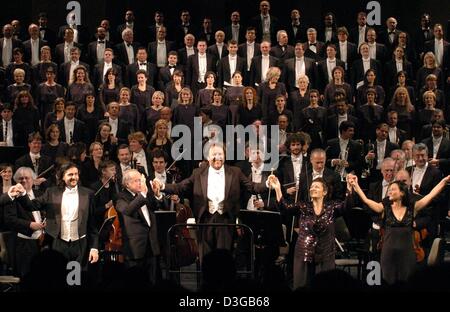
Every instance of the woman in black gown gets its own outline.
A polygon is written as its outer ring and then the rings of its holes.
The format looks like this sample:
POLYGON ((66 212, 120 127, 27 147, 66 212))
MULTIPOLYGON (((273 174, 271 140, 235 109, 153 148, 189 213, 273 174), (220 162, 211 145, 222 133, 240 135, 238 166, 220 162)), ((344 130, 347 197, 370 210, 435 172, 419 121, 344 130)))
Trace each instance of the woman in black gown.
POLYGON ((410 199, 407 185, 403 182, 397 181, 391 182, 388 188, 387 197, 380 203, 368 199, 360 187, 356 176, 350 173, 347 177, 352 187, 366 205, 376 212, 382 214, 384 231, 383 242, 381 252, 381 267, 383 280, 389 284, 393 284, 397 282, 406 282, 413 272, 416 265, 416 256, 413 247, 413 225, 414 219, 418 211, 424 208, 445 188, 446 184, 450 182, 450 175, 442 179, 429 193, 419 200, 415 201, 410 199))
MULTIPOLYGON (((350 196, 344 201, 327 201, 328 185, 322 178, 318 178, 312 181, 309 191, 310 201, 300 201, 294 204, 288 204, 283 197, 279 180, 274 175, 270 175, 268 179, 270 186, 275 189, 276 195, 276 199, 280 206, 280 211, 288 209, 294 209, 298 210, 300 215, 299 222, 299 235, 296 244, 294 254, 294 289, 309 285, 314 275, 324 271, 333 270, 335 267, 335 242, 334 219, 344 213, 347 207, 351 207, 352 196, 350 196)), ((350 179, 347 179, 347 194, 351 193, 350 179)))

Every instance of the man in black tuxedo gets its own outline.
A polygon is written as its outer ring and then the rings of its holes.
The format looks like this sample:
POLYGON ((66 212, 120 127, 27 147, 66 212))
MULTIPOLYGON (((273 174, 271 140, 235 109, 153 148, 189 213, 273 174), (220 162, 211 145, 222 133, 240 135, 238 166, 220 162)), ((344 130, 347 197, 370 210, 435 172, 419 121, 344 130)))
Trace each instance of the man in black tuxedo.
POLYGON ((325 88, 327 84, 333 81, 332 72, 335 67, 340 66, 341 68, 345 68, 345 64, 343 61, 336 59, 336 46, 331 43, 326 46, 326 59, 319 61, 317 67, 318 74, 319 88, 320 92, 323 93, 325 88))
POLYGON ((226 43, 224 43, 225 38, 225 34, 222 30, 218 30, 215 34, 215 43, 207 47, 207 53, 212 55, 214 58, 216 62, 216 66, 218 66, 219 61, 224 57, 228 55, 228 48, 226 43))
POLYGON ((52 29, 48 28, 48 17, 46 12, 40 12, 38 18, 38 22, 40 38, 45 41, 47 41, 51 49, 55 48, 56 42, 56 34, 52 29))
POLYGON ((16 160, 15 164, 16 168, 23 167, 27 167, 32 168, 37 178, 35 178, 34 183, 37 187, 44 189, 50 185, 50 181, 46 181, 51 178, 54 171, 47 171, 47 169, 52 166, 52 161, 50 157, 41 154, 42 142, 42 136, 37 132, 29 135, 28 142, 29 152, 16 160), (45 172, 46 170, 47 172, 41 177, 38 176, 45 172))
POLYGON ((239 71, 243 76, 246 71, 246 61, 242 58, 237 55, 238 47, 238 43, 234 40, 230 40, 227 45, 229 54, 221 59, 218 64, 218 86, 221 87, 228 85, 231 85, 232 81, 232 77, 235 71, 239 71))
POLYGON ((18 121, 17 122, 13 115, 13 106, 9 103, 0 104, 0 110, 1 116, 0 123, 1 121, 0 142, 0 146, 10 146, 8 147, 17 146, 25 146, 26 142, 26 138, 24 136, 23 129, 18 121))
POLYGON ((75 42, 83 46, 85 46, 89 41, 89 35, 90 33, 86 26, 82 25, 77 25, 76 23, 75 16, 73 15, 71 16, 75 18, 73 18, 70 25, 68 24, 60 26, 58 32, 58 36, 57 41, 58 39, 60 43, 61 42, 66 39, 65 38, 65 33, 66 29, 72 29, 74 33, 74 42, 75 42))
POLYGON ((403 142, 407 139, 406 136, 407 135, 406 131, 397 128, 398 119, 398 115, 397 111, 389 111, 387 115, 387 123, 389 126, 388 140, 392 143, 396 144, 400 146, 401 146, 403 142))
POLYGON ((159 11, 155 11, 154 16, 154 21, 155 23, 149 26, 148 29, 148 33, 147 37, 149 42, 157 41, 158 39, 158 31, 160 27, 164 27, 167 32, 167 26, 165 22, 165 17, 163 12, 159 11))
POLYGON ((312 182, 317 178, 323 178, 326 182, 329 187, 330 192, 328 198, 332 200, 342 200, 345 195, 344 189, 339 175, 335 171, 330 169, 325 166, 326 162, 326 153, 323 149, 317 148, 319 149, 314 149, 311 153, 310 160, 311 166, 306 162, 305 168, 302 172, 300 177, 300 181, 304 181, 304 183, 300 183, 301 193, 300 200, 307 200, 309 197, 309 190, 312 182))
POLYGON ((304 44, 299 42, 295 46, 295 57, 286 60, 284 65, 282 74, 283 76, 283 80, 286 85, 287 89, 291 92, 298 90, 298 79, 302 74, 308 76, 310 89, 315 87, 316 83, 317 71, 315 60, 308 58, 304 56, 304 44))
MULTIPOLYGON (((190 34, 194 36, 197 32, 197 28, 191 22, 190 17, 191 19, 190 14, 188 10, 182 10, 180 16, 181 24, 178 24, 174 29, 175 42, 179 45, 179 49, 183 47, 183 43, 186 36, 186 35, 190 34)), ((194 44, 194 42, 191 43, 194 44)))
POLYGON ((121 37, 123 40, 123 31, 126 29, 131 29, 133 33, 136 40, 138 41, 143 38, 138 37, 141 35, 140 31, 142 30, 138 28, 138 27, 135 22, 135 16, 133 11, 132 10, 128 10, 125 12, 124 23, 117 26, 116 31, 116 37, 115 42, 120 42, 121 40, 120 41, 121 37))
POLYGON ((205 88, 206 84, 204 75, 205 75, 207 71, 216 71, 216 64, 213 56, 206 53, 207 48, 206 41, 200 39, 197 43, 198 52, 193 55, 189 56, 186 69, 186 80, 185 78, 186 85, 190 87, 195 97, 199 89, 205 88))
POLYGON ((90 68, 88 64, 81 61, 80 62, 80 58, 81 50, 77 47, 73 47, 70 51, 70 59, 69 61, 59 65, 58 81, 63 87, 67 88, 71 80, 73 81, 75 79, 71 79, 73 75, 74 71, 75 68, 81 65, 85 67, 88 74, 90 68))
POLYGON ((102 64, 104 60, 104 53, 107 48, 112 48, 111 42, 108 40, 106 40, 106 30, 101 26, 97 28, 96 36, 97 40, 90 42, 88 46, 87 53, 87 59, 89 64, 93 69, 96 64, 102 64))
MULTIPOLYGON (((15 257, 15 272, 22 278, 29 272, 32 259, 40 252, 44 236, 44 229, 46 224, 44 220, 44 216, 41 211, 27 211, 21 204, 21 199, 10 202, 5 208, 5 222, 14 233, 16 237, 15 244, 15 257)), ((43 193, 33 189, 33 178, 35 174, 31 168, 27 167, 19 167, 14 176, 15 181, 22 184, 28 197, 32 200, 43 193)))
POLYGON ((267 72, 270 67, 274 67, 279 65, 279 61, 276 57, 269 55, 270 51, 271 45, 269 41, 262 41, 260 47, 261 55, 254 56, 251 62, 250 73, 250 86, 254 87, 260 84, 265 80, 267 72))
POLYGON ((245 34, 246 42, 238 45, 238 55, 247 61, 246 72, 244 75, 245 80, 243 84, 248 86, 250 83, 250 72, 252 60, 255 56, 261 55, 260 44, 255 42, 256 38, 256 31, 255 27, 248 27, 246 31, 246 36, 245 34))
POLYGON ((177 70, 181 72, 185 71, 184 70, 184 67, 178 63, 178 55, 176 51, 170 51, 168 54, 167 66, 165 66, 159 69, 158 79, 157 80, 158 86, 158 90, 165 92, 167 86, 172 80, 173 75, 176 69, 177 70))
POLYGON ((40 55, 42 47, 47 45, 49 43, 39 38, 39 27, 35 24, 29 24, 28 31, 30 36, 29 40, 23 42, 24 50, 24 61, 28 63, 32 66, 34 66, 39 63, 41 59, 40 55))
POLYGON ((132 157, 131 152, 128 145, 126 144, 120 144, 117 149, 117 158, 119 162, 117 165, 116 170, 116 181, 118 182, 120 190, 123 191, 124 189, 122 182, 123 176, 126 171, 131 169, 135 169, 139 171, 141 173, 145 175, 145 169, 141 166, 138 165, 133 162, 132 161, 132 157))
POLYGON ((60 141, 64 142, 70 145, 79 142, 87 142, 87 129, 85 123, 75 117, 76 110, 76 106, 74 102, 68 101, 70 102, 66 102, 65 111, 65 115, 63 119, 57 122, 58 127, 60 130, 60 141))
POLYGON ((21 48, 23 52, 23 45, 21 41, 13 38, 13 28, 11 24, 5 24, 3 27, 3 38, 0 39, 0 66, 6 68, 13 60, 13 52, 15 48, 21 48))
POLYGON ((78 185, 79 179, 79 171, 77 167, 74 163, 67 163, 62 165, 58 173, 58 185, 50 188, 41 196, 30 202, 28 196, 23 196, 26 209, 46 211, 46 225, 45 232, 53 238, 52 249, 56 250, 64 255, 68 261, 77 261, 83 266, 88 262, 93 263, 98 262, 98 233, 95 222, 94 213, 95 208, 94 203, 93 192, 89 189, 78 185))
POLYGON ((66 28, 64 32, 64 42, 56 45, 54 57, 54 61, 59 65, 70 61, 71 58, 72 48, 77 47, 79 50, 81 56, 82 46, 82 45, 76 42, 74 42, 74 32, 72 28, 66 28))
POLYGON ((257 40, 259 42, 266 40, 270 42, 276 42, 276 34, 279 29, 279 23, 278 18, 270 14, 270 4, 268 0, 264 0, 259 3, 260 14, 256 16, 251 19, 251 25, 256 28, 257 40))
POLYGON ((300 42, 304 42, 307 40, 306 35, 306 29, 304 25, 305 24, 302 24, 300 20, 301 16, 300 11, 297 9, 293 9, 290 14, 290 23, 283 28, 286 30, 289 40, 289 44, 293 46, 300 42))
POLYGON ((354 61, 357 57, 357 46, 353 43, 347 41, 349 34, 345 27, 339 27, 337 30, 338 39, 338 43, 336 45, 336 57, 345 63, 345 68, 348 78, 350 72, 350 68, 354 61))
POLYGON ((183 47, 178 50, 178 54, 179 62, 182 66, 186 67, 189 56, 193 55, 198 52, 196 47, 194 47, 195 39, 194 35, 192 34, 187 34, 184 38, 184 47, 183 47))
POLYGON ((379 179, 381 175, 380 171, 382 162, 384 158, 389 157, 390 153, 394 150, 400 147, 396 144, 392 143, 388 140, 389 126, 385 123, 380 123, 376 129, 376 139, 374 142, 373 146, 367 146, 366 151, 365 161, 371 173, 370 177, 370 181, 375 181, 379 179))
POLYGON ((387 57, 393 54, 389 54, 387 49, 385 45, 380 43, 376 42, 377 37, 375 29, 371 28, 367 31, 367 43, 369 47, 369 54, 370 58, 374 59, 381 63, 382 65, 389 58, 387 57))
POLYGON ((106 74, 109 69, 113 68, 116 73, 116 83, 120 84, 123 80, 122 70, 121 66, 113 63, 114 57, 114 51, 110 48, 106 48, 103 53, 102 62, 95 64, 93 73, 93 77, 92 81, 96 90, 102 85, 106 82, 105 79, 106 74))
POLYGON ((446 125, 444 120, 437 120, 432 123, 432 136, 424 139, 422 142, 427 146, 429 159, 430 159, 429 164, 433 166, 437 167, 446 175, 450 173, 450 140, 443 136, 446 125))
POLYGON ((175 42, 166 40, 166 34, 167 30, 165 26, 160 26, 157 32, 157 37, 156 41, 150 42, 148 46, 149 59, 150 63, 155 64, 159 69, 166 66, 169 52, 175 50, 175 42))
POLYGON ((340 131, 340 126, 344 121, 353 123, 354 125, 353 129, 354 133, 353 134, 357 133, 359 123, 358 118, 352 116, 349 112, 349 105, 347 102, 345 97, 336 97, 335 102, 336 113, 332 114, 327 118, 326 127, 326 136, 328 140, 332 139, 337 138, 340 131))
POLYGON ((380 32, 379 35, 378 42, 384 44, 387 49, 387 55, 392 55, 392 53, 395 47, 396 42, 398 42, 398 37, 401 31, 402 30, 397 29, 397 22, 396 18, 392 17, 389 17, 386 21, 386 29, 380 32))
MULTIPOLYGON (((433 165, 429 164, 429 150, 425 144, 420 143, 414 145, 412 150, 414 162, 415 165, 407 169, 411 176, 412 183, 411 187, 412 191, 423 196, 429 194, 432 189, 442 180, 442 172, 433 165)), ((428 210, 429 211, 428 215, 431 216, 431 221, 427 224, 427 228, 430 233, 431 241, 435 238, 438 233, 438 226, 440 218, 441 209, 442 209, 442 213, 447 209, 445 201, 446 199, 444 195, 440 194, 432 201, 428 210)), ((421 212, 418 214, 422 214, 422 210, 421 212)))
POLYGON ((429 26, 431 26, 431 17, 429 13, 422 13, 420 21, 420 25, 416 30, 414 38, 415 48, 418 57, 419 57, 421 60, 423 55, 425 42, 429 41, 433 39, 434 39, 433 29, 429 26))
POLYGON ((137 48, 136 58, 135 62, 126 66, 126 74, 125 84, 131 88, 133 86, 137 84, 137 73, 140 69, 146 71, 147 75, 147 84, 154 88, 157 75, 157 69, 156 65, 148 61, 148 53, 144 47, 137 48))
POLYGON ((116 207, 120 217, 123 234, 123 249, 125 256, 126 265, 128 268, 137 267, 143 268, 149 275, 150 283, 155 284, 158 275, 158 264, 157 260, 160 253, 160 249, 158 241, 158 236, 156 218, 153 211, 160 209, 162 196, 159 191, 159 189, 153 188, 154 193, 148 190, 145 177, 138 171, 134 169, 126 170, 121 181, 125 189, 118 195, 116 207))
POLYGON ((359 47, 359 51, 361 55, 361 58, 354 61, 351 67, 351 76, 350 80, 353 87, 355 91, 363 82, 365 74, 368 69, 372 69, 376 71, 378 83, 379 84, 381 79, 382 73, 380 62, 370 57, 370 49, 368 43, 364 43, 359 47))
POLYGON ((110 102, 107 106, 108 118, 103 120, 99 121, 99 125, 103 122, 108 122, 111 126, 111 135, 117 138, 119 144, 124 144, 128 142, 128 136, 131 132, 131 126, 126 120, 122 120, 119 116, 120 108, 119 104, 116 102, 110 102))
POLYGON ((337 32, 336 19, 334 13, 330 12, 326 12, 324 16, 323 23, 319 29, 318 34, 318 40, 324 42, 326 46, 327 45, 331 43, 335 44, 338 40, 337 36, 337 32))
MULTIPOLYGON (((154 179, 152 183, 162 187, 160 189, 168 193, 180 194, 192 197, 191 206, 197 223, 220 223, 235 224, 237 216, 241 208, 241 192, 243 188, 251 193, 256 194, 264 192, 266 189, 265 185, 252 183, 242 172, 239 168, 231 166, 224 165, 225 155, 223 147, 219 145, 211 145, 208 158, 209 165, 204 165, 197 169, 195 169, 190 177, 176 184, 166 184, 162 185, 158 180, 154 179)), ((201 229, 200 242, 200 256, 204 255, 213 249, 219 248, 232 249, 234 228, 212 227, 201 229)))
POLYGON ((285 30, 281 30, 277 32, 277 38, 278 44, 272 47, 269 54, 279 59, 280 65, 281 66, 285 65, 284 64, 285 60, 289 59, 295 56, 294 47, 290 45, 288 45, 288 36, 286 31, 285 30))
POLYGON ((308 28, 307 33, 307 41, 305 44, 305 56, 309 58, 313 59, 317 62, 321 60, 323 57, 324 52, 323 50, 325 46, 325 44, 324 43, 317 40, 317 33, 316 29, 312 28, 308 28))
POLYGON ((367 24, 367 14, 364 12, 359 12, 357 16, 357 26, 351 29, 349 35, 350 41, 355 43, 358 49, 361 45, 362 43, 366 42, 366 37, 369 26, 367 24))
POLYGON ((122 36, 121 37, 123 41, 115 46, 115 52, 117 63, 124 68, 129 65, 135 62, 135 57, 138 49, 140 45, 139 43, 134 41, 134 35, 133 30, 129 28, 125 28, 122 32, 122 36))
POLYGON ((445 74, 446 67, 449 67, 450 57, 450 44, 444 39, 444 35, 443 28, 441 24, 435 24, 433 30, 434 40, 430 40, 425 42, 424 47, 424 52, 433 52, 436 58, 437 65, 442 68, 445 74))
POLYGON ((361 172, 362 150, 361 144, 353 139, 356 127, 355 123, 351 121, 343 121, 339 127, 339 137, 328 140, 326 149, 327 155, 327 166, 335 169, 338 165, 342 169, 338 172, 345 174, 346 173, 355 172, 355 174, 359 174, 361 172))
POLYGON ((225 41, 235 40, 239 44, 244 43, 245 41, 245 34, 246 30, 244 26, 240 24, 240 13, 237 11, 233 11, 231 14, 231 24, 226 26, 225 26, 224 30, 225 34, 225 41))

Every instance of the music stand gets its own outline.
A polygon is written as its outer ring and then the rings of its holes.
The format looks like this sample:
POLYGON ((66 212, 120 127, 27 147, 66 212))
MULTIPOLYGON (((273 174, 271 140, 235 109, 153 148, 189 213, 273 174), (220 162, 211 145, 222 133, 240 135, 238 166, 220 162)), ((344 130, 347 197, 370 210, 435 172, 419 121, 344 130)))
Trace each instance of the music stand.
POLYGON ((253 231, 254 235, 255 244, 260 245, 271 246, 275 246, 277 247, 283 245, 285 241, 282 227, 281 216, 279 212, 276 212, 264 210, 241 210, 239 216, 241 223, 246 225, 250 227, 253 231))
POLYGON ((168 231, 172 226, 176 224, 176 211, 169 211, 159 210, 154 212, 155 214, 157 226, 158 235, 158 239, 159 243, 162 247, 167 245, 167 235, 168 231))

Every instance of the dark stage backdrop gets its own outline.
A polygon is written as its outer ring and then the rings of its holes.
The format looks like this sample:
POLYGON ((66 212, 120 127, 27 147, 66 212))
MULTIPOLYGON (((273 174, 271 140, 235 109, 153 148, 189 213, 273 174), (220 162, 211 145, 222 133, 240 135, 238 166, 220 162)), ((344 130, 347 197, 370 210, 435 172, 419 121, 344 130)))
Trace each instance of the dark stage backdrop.
MULTIPOLYGON (((124 13, 127 8, 134 10, 138 24, 149 25, 153 20, 153 15, 156 10, 164 11, 167 21, 173 23, 179 21, 179 13, 182 8, 188 8, 195 23, 200 26, 202 18, 207 15, 211 17, 215 28, 218 28, 229 22, 230 13, 234 10, 239 10, 241 14, 241 20, 243 24, 250 18, 258 13, 259 0, 152 0, 148 1, 140 0, 79 0, 81 7, 81 23, 93 31, 103 17, 111 20, 112 29, 123 22, 124 13)), ((271 13, 280 18, 282 23, 289 22, 289 11, 294 8, 300 9, 302 13, 302 20, 308 25, 313 25, 321 21, 324 13, 330 11, 335 13, 338 25, 354 26, 357 12, 364 10, 368 1, 348 0, 331 1, 321 0, 306 1, 292 0, 278 0, 276 4, 273 0, 271 13)), ((446 0, 380 0, 382 21, 383 25, 387 17, 393 15, 398 18, 399 29, 414 33, 421 12, 430 12, 434 22, 441 22, 447 29, 447 22, 450 18, 450 1, 446 0)), ((24 26, 37 19, 38 12, 44 11, 48 13, 50 27, 56 30, 58 26, 65 24, 67 12, 66 5, 69 1, 53 0, 14 0, 2 2, 0 13, 0 21, 2 25, 14 19, 20 19, 24 26)))

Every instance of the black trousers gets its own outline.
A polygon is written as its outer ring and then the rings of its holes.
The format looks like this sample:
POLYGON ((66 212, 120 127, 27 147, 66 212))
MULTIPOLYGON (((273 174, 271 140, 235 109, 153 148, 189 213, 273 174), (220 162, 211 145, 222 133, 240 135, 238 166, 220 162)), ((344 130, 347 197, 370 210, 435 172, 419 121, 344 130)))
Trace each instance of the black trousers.
MULTIPOLYGON (((217 226, 219 227, 210 226, 200 229, 200 256, 205 255, 214 249, 226 249, 231 250, 233 245, 233 239, 234 227, 217 226)), ((232 220, 227 213, 222 214, 222 215, 217 212, 213 214, 206 212, 203 216, 201 222, 204 223, 220 223, 233 224, 234 220, 232 220)))
POLYGON ((151 249, 150 244, 143 258, 135 259, 127 258, 125 264, 128 269, 135 267, 141 268, 144 271, 148 273, 149 282, 153 285, 158 281, 159 281, 161 277, 161 273, 159 263, 159 258, 153 255, 151 249))
POLYGON ((76 241, 67 242, 59 238, 54 239, 52 248, 57 251, 63 254, 69 262, 72 261, 76 261, 80 263, 82 267, 86 266, 88 262, 87 243, 86 236, 76 241))
POLYGON ((315 275, 321 272, 332 270, 335 268, 335 261, 334 257, 318 263, 312 262, 307 262, 295 256, 294 261, 294 273, 293 271, 294 279, 294 285, 293 283, 294 290, 300 287, 304 287, 309 286, 314 276, 315 275))
POLYGON ((30 270, 31 263, 34 257, 40 252, 40 248, 39 241, 34 239, 26 239, 17 237, 16 244, 16 266, 15 268, 17 273, 20 277, 24 277, 30 270))

